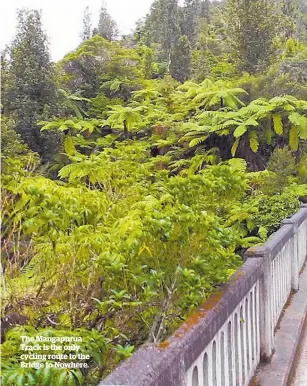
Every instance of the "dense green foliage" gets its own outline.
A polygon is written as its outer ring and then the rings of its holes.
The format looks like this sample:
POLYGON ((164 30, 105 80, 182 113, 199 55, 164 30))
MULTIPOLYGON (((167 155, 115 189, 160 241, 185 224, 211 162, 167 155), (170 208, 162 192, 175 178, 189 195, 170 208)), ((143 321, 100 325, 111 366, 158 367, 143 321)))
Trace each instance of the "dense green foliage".
POLYGON ((98 31, 91 31, 90 10, 85 11, 81 45, 52 66, 49 60, 37 12, 21 14, 18 34, 7 57, 3 57, 2 164, 2 254, 3 260, 2 295, 4 331, 3 344, 3 385, 93 385, 144 342, 159 342, 173 332, 187 316, 240 266, 246 249, 264 242, 270 234, 278 229, 282 220, 297 211, 301 201, 307 199, 307 83, 306 10, 301 1, 293 8, 285 1, 252 1, 241 7, 242 0, 219 2, 187 0, 181 8, 175 0, 156 0, 144 21, 140 21, 134 34, 115 41, 116 28, 103 4, 98 31), (20 368, 20 334, 58 337, 67 335, 83 337, 81 352, 89 355, 85 370, 20 368), (34 61, 40 54, 44 59, 39 69, 34 61), (28 44, 35 36, 40 38, 32 49, 28 44), (21 71, 21 63, 26 58, 26 71, 21 71))

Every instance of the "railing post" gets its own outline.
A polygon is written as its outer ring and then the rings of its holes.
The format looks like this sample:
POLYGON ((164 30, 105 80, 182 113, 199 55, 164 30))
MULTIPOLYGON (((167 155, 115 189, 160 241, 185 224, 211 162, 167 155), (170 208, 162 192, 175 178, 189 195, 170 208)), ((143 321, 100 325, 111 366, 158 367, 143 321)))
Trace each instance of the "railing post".
MULTIPOLYGON (((307 257, 307 234, 306 234, 305 243, 306 250, 305 253, 305 257, 307 257)), ((303 209, 307 209, 307 203, 303 203, 305 204, 301 204, 301 208, 303 209)), ((307 223, 306 225, 306 233, 307 233, 307 223)))
POLYGON ((260 305, 259 309, 260 313, 260 342, 261 358, 264 360, 268 360, 271 356, 273 352, 274 344, 274 329, 272 319, 272 292, 273 288, 272 283, 272 271, 271 252, 269 248, 261 247, 256 247, 254 248, 250 248, 246 253, 246 257, 251 258, 262 258, 264 262, 263 271, 263 277, 260 283, 260 305))
POLYGON ((291 264, 291 286, 292 290, 297 291, 299 290, 299 275, 300 271, 299 264, 299 255, 298 234, 298 224, 290 219, 286 219, 282 221, 282 225, 291 225, 293 226, 294 234, 292 238, 291 247, 291 257, 292 255, 291 264))

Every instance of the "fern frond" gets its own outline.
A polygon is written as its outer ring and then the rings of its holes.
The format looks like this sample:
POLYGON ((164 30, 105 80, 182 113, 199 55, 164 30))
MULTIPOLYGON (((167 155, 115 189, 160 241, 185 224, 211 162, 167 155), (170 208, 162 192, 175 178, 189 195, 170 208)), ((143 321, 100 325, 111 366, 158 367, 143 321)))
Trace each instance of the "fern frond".
POLYGON ((298 129, 296 126, 292 126, 289 131, 289 145, 291 150, 293 151, 297 151, 299 146, 299 140, 298 129))
POLYGON ((249 133, 249 141, 251 150, 255 153, 258 151, 259 145, 258 137, 256 131, 255 132, 254 130, 249 133))
POLYGON ((281 135, 283 134, 283 124, 281 115, 277 113, 273 114, 273 126, 276 133, 276 134, 281 135))

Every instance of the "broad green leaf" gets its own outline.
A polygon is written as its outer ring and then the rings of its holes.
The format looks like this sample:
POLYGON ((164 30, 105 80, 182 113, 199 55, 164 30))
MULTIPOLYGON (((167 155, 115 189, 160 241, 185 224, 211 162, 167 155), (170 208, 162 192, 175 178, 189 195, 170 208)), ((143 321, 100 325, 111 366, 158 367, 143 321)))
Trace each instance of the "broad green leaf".
POLYGON ((242 172, 246 171, 247 165, 245 160, 241 158, 233 158, 229 160, 228 159, 228 163, 233 169, 240 170, 242 172))
POLYGON ((299 140, 298 129, 296 126, 292 126, 289 131, 289 145, 291 150, 293 151, 297 151, 299 146, 299 140))
POLYGON ((239 145, 240 139, 241 138, 237 138, 233 145, 232 144, 231 153, 234 158, 236 153, 236 152, 239 145))
POLYGON ((251 218, 248 218, 246 222, 247 226, 247 228, 249 231, 249 232, 253 231, 254 227, 255 229, 255 224, 251 218))
POLYGON ((189 146, 189 147, 193 147, 198 145, 203 142, 209 137, 207 136, 201 136, 203 137, 196 138, 190 141, 189 146))
POLYGON ((41 374, 40 376, 41 376, 43 384, 45 386, 49 385, 51 382, 52 373, 52 369, 48 367, 46 367, 40 370, 41 374))
POLYGON ((69 127, 64 124, 62 125, 57 129, 62 132, 63 132, 69 129, 69 127))
POLYGON ((262 226, 260 226, 258 232, 258 233, 261 238, 261 239, 265 240, 267 237, 268 233, 268 229, 266 227, 262 226))
POLYGON ((235 138, 238 138, 245 134, 247 130, 247 127, 245 125, 241 125, 239 126, 238 126, 234 132, 234 134, 233 134, 235 138))
POLYGON ((307 122, 306 125, 301 126, 299 129, 299 137, 304 140, 307 140, 307 122))
POLYGON ((271 128, 266 128, 264 132, 265 137, 266 141, 266 142, 269 146, 272 142, 273 132, 271 128))
POLYGON ((289 120, 293 125, 298 127, 301 128, 307 127, 307 118, 300 114, 296 112, 293 112, 293 113, 289 115, 289 120))
POLYGON ((278 135, 282 135, 283 133, 283 125, 282 118, 280 114, 275 113, 274 115, 273 113, 273 122, 274 130, 278 135))
POLYGON ((71 136, 67 136, 65 139, 64 144, 65 152, 69 155, 75 155, 77 151, 76 150, 73 140, 71 136))
POLYGON ((25 384, 25 382, 26 378, 24 374, 20 374, 17 379, 16 381, 17 385, 18 386, 24 386, 25 384))
POLYGON ((75 377, 78 381, 79 382, 79 386, 82 386, 84 383, 84 378, 80 370, 72 370, 71 372, 75 377))
POLYGON ((258 137, 256 132, 255 131, 251 131, 249 134, 249 140, 251 149, 255 154, 258 151, 259 145, 258 137))
POLYGON ((67 371, 65 370, 63 370, 59 376, 57 381, 59 386, 66 386, 67 384, 67 371))

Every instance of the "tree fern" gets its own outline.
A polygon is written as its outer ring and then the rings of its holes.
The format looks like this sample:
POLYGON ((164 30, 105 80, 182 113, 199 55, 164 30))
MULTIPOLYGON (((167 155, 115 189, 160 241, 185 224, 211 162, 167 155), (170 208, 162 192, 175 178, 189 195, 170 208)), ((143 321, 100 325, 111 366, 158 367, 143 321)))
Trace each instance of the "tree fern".
POLYGON ((247 127, 245 125, 242 125, 238 126, 235 130, 233 134, 235 138, 238 138, 245 134, 247 131, 247 127))
POLYGON ((273 126, 276 133, 276 134, 281 135, 283 134, 283 127, 282 118, 280 114, 276 113, 274 114, 273 115, 273 126))
POLYGON ((107 122, 113 127, 123 126, 126 138, 128 137, 128 132, 136 125, 141 121, 141 117, 140 113, 144 110, 144 106, 134 107, 135 108, 129 107, 125 107, 118 105, 110 106, 110 110, 107 114, 109 115, 107 122))
POLYGON ((270 127, 266 127, 264 130, 264 134, 265 138, 267 144, 270 145, 272 143, 273 133, 272 129, 270 127))
POLYGON ((259 142, 257 134, 255 130, 254 130, 249 133, 249 141, 251 150, 255 153, 258 151, 259 146, 259 142))
POLYGON ((238 137, 233 144, 231 149, 231 153, 234 158, 236 153, 240 142, 240 137, 238 137))
POLYGON ((292 126, 289 131, 289 145, 291 150, 296 151, 298 150, 299 144, 299 132, 297 127, 296 126, 292 126))
POLYGON ((229 160, 228 163, 232 168, 240 171, 241 172, 245 172, 247 168, 247 165, 245 160, 241 158, 233 158, 229 160))
POLYGON ((208 135, 203 135, 205 136, 201 136, 197 138, 195 138, 189 142, 189 147, 192 147, 197 146, 205 141, 208 137, 208 135))

